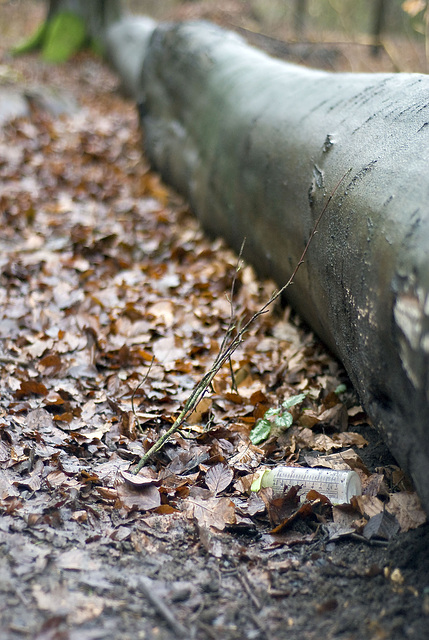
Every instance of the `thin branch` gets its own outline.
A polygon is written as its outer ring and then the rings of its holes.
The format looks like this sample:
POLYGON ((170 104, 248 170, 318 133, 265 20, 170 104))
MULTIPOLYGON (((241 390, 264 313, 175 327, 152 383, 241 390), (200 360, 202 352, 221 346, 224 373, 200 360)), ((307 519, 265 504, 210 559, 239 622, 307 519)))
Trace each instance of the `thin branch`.
POLYGON ((142 430, 141 425, 135 409, 134 402, 134 398, 137 391, 146 381, 151 370, 155 357, 156 356, 153 356, 150 363, 149 367, 140 383, 136 386, 132 394, 131 399, 131 404, 132 412, 137 422, 138 427, 141 432, 142 430))
POLYGON ((349 169, 338 182, 330 194, 317 219, 300 258, 286 284, 279 290, 273 293, 270 298, 259 310, 255 312, 233 338, 228 342, 234 328, 233 315, 233 306, 229 324, 220 348, 210 369, 196 385, 192 391, 181 412, 173 424, 154 444, 141 458, 133 473, 137 474, 150 458, 162 448, 164 444, 181 426, 193 412, 211 384, 215 376, 241 344, 245 334, 249 328, 261 315, 265 314, 270 306, 281 297, 284 292, 292 283, 299 269, 303 263, 311 243, 316 234, 321 220, 338 188, 350 171, 349 169))
POLYGON ((138 587, 153 606, 158 614, 163 618, 170 628, 176 635, 176 637, 183 638, 190 638, 190 632, 177 620, 173 614, 171 607, 167 606, 163 599, 157 594, 152 580, 146 577, 140 576, 138 587))

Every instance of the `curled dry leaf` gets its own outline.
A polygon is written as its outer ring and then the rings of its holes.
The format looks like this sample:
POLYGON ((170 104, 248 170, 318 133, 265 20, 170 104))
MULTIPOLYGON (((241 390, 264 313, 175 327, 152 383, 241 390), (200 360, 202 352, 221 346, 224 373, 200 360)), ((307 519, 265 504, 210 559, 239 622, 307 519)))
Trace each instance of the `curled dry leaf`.
POLYGON ((352 449, 350 448, 344 451, 327 455, 311 456, 309 455, 305 457, 306 464, 310 467, 321 467, 339 470, 353 469, 352 470, 360 469, 369 476, 369 472, 358 454, 352 449))
POLYGON ((134 474, 129 472, 125 470, 120 470, 120 474, 127 484, 136 487, 141 487, 145 486, 152 485, 158 480, 156 472, 155 472, 149 468, 143 468, 138 474, 134 474))
POLYGON ((148 511, 156 508, 160 506, 161 502, 160 494, 158 488, 152 485, 147 485, 137 488, 131 486, 125 482, 117 487, 117 497, 122 507, 129 511, 135 509, 141 511, 148 511))

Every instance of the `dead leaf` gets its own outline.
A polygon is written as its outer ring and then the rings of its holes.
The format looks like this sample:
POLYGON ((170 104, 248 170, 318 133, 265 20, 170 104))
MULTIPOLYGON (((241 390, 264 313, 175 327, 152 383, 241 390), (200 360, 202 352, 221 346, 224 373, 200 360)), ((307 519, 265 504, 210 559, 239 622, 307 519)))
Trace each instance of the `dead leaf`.
POLYGON ((362 481, 363 494, 371 496, 388 496, 388 491, 387 487, 383 474, 374 473, 362 481))
POLYGON ((54 591, 45 591, 41 585, 35 584, 32 589, 33 595, 39 608, 45 611, 49 611, 53 613, 67 616, 68 624, 79 625, 99 617, 103 611, 105 602, 104 599, 95 595, 90 595, 83 592, 70 591, 65 584, 54 591))
POLYGON ((235 513, 235 504, 228 498, 211 497, 205 500, 201 498, 193 497, 186 500, 185 504, 187 517, 196 520, 201 527, 213 527, 220 531, 224 530, 227 524, 234 524, 236 520, 235 513))
POLYGON ((145 485, 139 488, 133 487, 125 482, 116 487, 118 502, 119 500, 121 506, 128 510, 135 509, 141 511, 147 511, 159 507, 161 503, 160 493, 157 487, 152 485, 145 485))
POLYGON ((394 516, 386 511, 383 511, 370 518, 363 530, 363 536, 369 540, 376 539, 389 540, 395 536, 400 530, 400 525, 394 516))
POLYGON ((186 351, 180 343, 180 339, 172 334, 159 339, 153 343, 153 352, 158 362, 162 363, 163 367, 167 370, 173 369, 177 360, 184 360, 186 357, 186 351))
POLYGON ((305 458, 306 464, 310 467, 322 467, 340 470, 360 470, 369 476, 369 472, 358 454, 352 449, 347 449, 347 450, 327 455, 317 456, 306 455, 305 458))
POLYGON ((286 522, 296 513, 299 503, 299 494, 298 496, 299 487, 294 487, 288 488, 288 491, 282 496, 277 498, 273 498, 273 492, 271 488, 263 488, 258 493, 259 497, 262 499, 266 506, 269 518, 272 525, 276 526, 286 522))
POLYGON ((208 487, 215 496, 220 493, 230 485, 232 481, 234 473, 233 473, 232 469, 225 464, 220 463, 209 468, 206 474, 205 478, 205 482, 208 487))
POLYGON ((191 414, 187 419, 187 423, 191 425, 196 425, 202 422, 204 416, 208 414, 212 406, 212 399, 208 397, 204 397, 199 402, 194 410, 191 414))
POLYGON ((58 567, 62 569, 80 571, 84 569, 92 571, 99 569, 100 565, 100 560, 93 560, 88 553, 80 549, 71 549, 64 552, 57 558, 56 563, 58 567))
POLYGON ((340 444, 342 447, 349 446, 355 446, 359 448, 362 448, 368 445, 368 441, 359 434, 354 432, 344 432, 335 434, 331 437, 336 444, 340 444))
POLYGON ((351 502, 352 506, 358 509, 360 513, 366 517, 366 518, 370 518, 384 511, 385 506, 383 502, 376 497, 371 496, 367 495, 362 495, 360 496, 352 496, 351 502))
POLYGON ((153 485, 158 479, 156 472, 149 468, 143 467, 138 474, 131 473, 125 470, 121 469, 120 474, 125 481, 130 485, 136 487, 141 487, 151 485, 153 485))
POLYGON ((346 430, 348 426, 348 416, 346 407, 341 403, 339 403, 334 406, 327 409, 318 415, 318 423, 325 423, 332 427, 341 432, 346 430))
POLYGON ((423 524, 427 521, 427 517, 422 508, 419 498, 415 492, 401 492, 397 493, 391 494, 390 499, 386 507, 387 511, 396 517, 403 532, 416 528, 423 524))
POLYGON ((33 395, 42 396, 47 396, 48 391, 45 385, 39 382, 32 380, 22 381, 19 389, 15 393, 15 397, 19 399, 33 395))

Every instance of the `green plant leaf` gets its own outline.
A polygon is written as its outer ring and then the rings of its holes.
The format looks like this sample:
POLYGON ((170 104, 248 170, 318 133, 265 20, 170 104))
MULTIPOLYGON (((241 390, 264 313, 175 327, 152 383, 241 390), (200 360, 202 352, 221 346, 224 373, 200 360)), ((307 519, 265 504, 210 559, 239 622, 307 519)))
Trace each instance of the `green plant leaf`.
POLYGON ((257 421, 255 426, 250 433, 250 439, 252 444, 256 445, 262 442, 268 438, 270 434, 272 425, 265 417, 257 421))
POLYGON ((337 386, 334 392, 336 395, 340 395, 340 394, 345 392, 347 390, 347 386, 343 383, 337 386))
POLYGON ((275 416, 279 414, 280 410, 279 408, 271 408, 266 411, 263 417, 264 420, 267 420, 273 416, 275 416))
POLYGON ((287 411, 282 414, 278 416, 274 419, 274 425, 279 428, 284 429, 286 429, 293 425, 293 419, 292 415, 288 412, 287 411))
POLYGON ((282 403, 282 408, 287 409, 300 403, 306 398, 306 394, 302 393, 294 396, 292 396, 282 403))

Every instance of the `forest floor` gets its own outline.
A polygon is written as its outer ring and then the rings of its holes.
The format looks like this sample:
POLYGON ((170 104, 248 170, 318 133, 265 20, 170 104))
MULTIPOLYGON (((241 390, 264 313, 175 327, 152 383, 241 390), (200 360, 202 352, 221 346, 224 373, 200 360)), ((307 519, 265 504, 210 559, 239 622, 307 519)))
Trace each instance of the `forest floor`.
POLYGON ((261 280, 218 239, 208 239, 179 197, 162 184, 143 156, 135 106, 120 95, 118 80, 100 60, 86 53, 57 68, 31 55, 12 60, 6 51, 44 17, 41 3, 11 2, 0 6, 3 37, 0 53, 0 346, 0 635, 2 639, 73 640, 266 639, 419 640, 426 637, 429 620, 429 527, 410 484, 363 413, 343 369, 291 311, 276 305, 251 326, 243 342, 186 425, 137 477, 129 473, 149 446, 170 426, 195 385, 212 365, 229 325, 232 310, 241 323, 262 307, 274 290, 274 283, 261 280), (276 500, 269 489, 254 493, 249 490, 257 470, 281 464, 353 469, 360 475, 364 494, 347 506, 333 506, 322 495, 312 494, 302 506, 292 492, 276 500), (306 399, 292 409, 293 426, 272 431, 254 444, 249 437, 259 419, 300 393, 306 399), (1 114, 13 90, 29 113, 10 119, 1 114))

